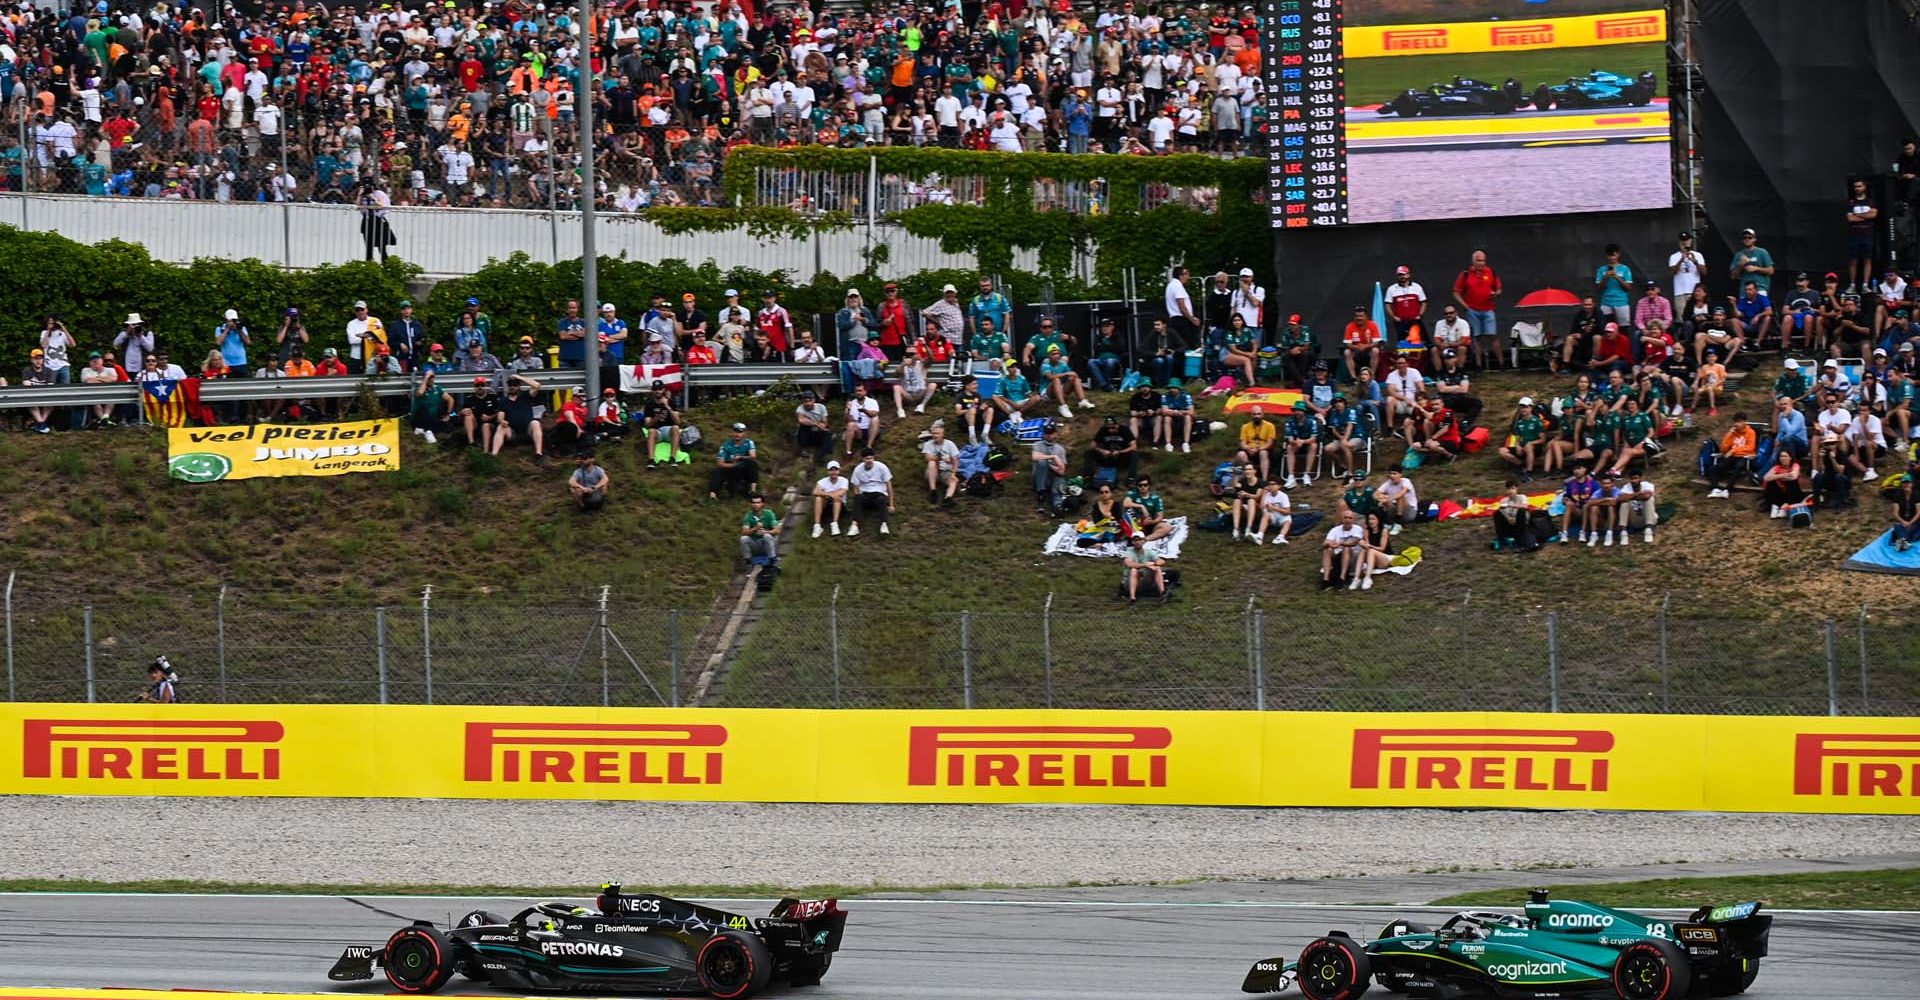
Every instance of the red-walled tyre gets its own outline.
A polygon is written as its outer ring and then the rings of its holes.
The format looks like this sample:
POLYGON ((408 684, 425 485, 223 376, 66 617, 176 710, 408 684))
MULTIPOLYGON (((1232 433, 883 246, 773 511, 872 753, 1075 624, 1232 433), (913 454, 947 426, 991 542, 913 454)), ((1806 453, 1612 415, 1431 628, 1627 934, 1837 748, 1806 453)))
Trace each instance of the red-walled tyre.
POLYGON ((1368 991, 1371 974, 1370 962, 1361 945, 1347 937, 1331 936, 1313 940, 1302 950, 1296 966, 1297 986, 1308 1000, 1355 1000, 1368 991))
POLYGON ((1612 978, 1616 995, 1623 1000, 1678 1000, 1689 995, 1692 983, 1690 963, 1685 953, 1672 943, 1665 940, 1650 939, 1634 943, 1621 951, 1614 967, 1612 978))
POLYGON ((387 978, 397 991, 412 994, 431 994, 443 987, 454 974, 455 968, 447 940, 434 927, 417 925, 400 929, 390 937, 384 948, 382 962, 387 978))
POLYGON ((701 948, 696 961, 696 970, 701 988, 710 995, 721 1000, 744 1000, 757 994, 767 986, 772 976, 772 960, 764 941, 756 935, 734 930, 726 930, 712 938, 701 948))

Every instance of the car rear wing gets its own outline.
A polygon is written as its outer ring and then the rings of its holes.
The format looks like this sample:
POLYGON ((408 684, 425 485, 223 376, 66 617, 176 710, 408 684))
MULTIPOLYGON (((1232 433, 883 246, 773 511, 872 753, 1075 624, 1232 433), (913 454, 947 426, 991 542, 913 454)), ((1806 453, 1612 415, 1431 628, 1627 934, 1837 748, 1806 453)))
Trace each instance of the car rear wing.
POLYGON ((375 978, 374 970, 383 955, 383 946, 347 946, 328 972, 328 979, 336 981, 362 981, 375 978))
POLYGON ((799 924, 806 932, 800 939, 800 948, 809 953, 830 953, 838 950, 848 915, 833 898, 803 901, 795 898, 782 898, 772 909, 769 920, 799 924))
MULTIPOLYGON (((1767 956, 1772 916, 1760 913, 1763 904, 1757 902, 1745 902, 1724 906, 1700 908, 1690 915, 1687 923, 1680 925, 1675 929, 1684 942, 1695 927, 1702 932, 1709 930, 1725 935, 1745 957, 1758 959, 1767 956)), ((1706 939, 1704 932, 1700 937, 1706 939)))

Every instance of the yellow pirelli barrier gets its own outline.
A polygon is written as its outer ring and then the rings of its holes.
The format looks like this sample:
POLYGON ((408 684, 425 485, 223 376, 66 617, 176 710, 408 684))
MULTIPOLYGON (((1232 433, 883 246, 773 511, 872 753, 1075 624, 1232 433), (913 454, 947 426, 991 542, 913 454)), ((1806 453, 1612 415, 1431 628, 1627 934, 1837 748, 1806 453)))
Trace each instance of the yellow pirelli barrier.
POLYGON ((16 704, 0 707, 0 794, 304 796, 907 803, 1114 803, 1251 806, 1563 808, 1920 814, 1920 720, 1630 715, 1246 713, 1224 712, 707 710, 387 706, 135 706, 16 704))
POLYGON ((1667 27, 1666 13, 1662 8, 1609 14, 1480 22, 1427 23, 1345 27, 1342 34, 1345 58, 1524 51, 1542 49, 1639 43, 1665 43, 1667 27))

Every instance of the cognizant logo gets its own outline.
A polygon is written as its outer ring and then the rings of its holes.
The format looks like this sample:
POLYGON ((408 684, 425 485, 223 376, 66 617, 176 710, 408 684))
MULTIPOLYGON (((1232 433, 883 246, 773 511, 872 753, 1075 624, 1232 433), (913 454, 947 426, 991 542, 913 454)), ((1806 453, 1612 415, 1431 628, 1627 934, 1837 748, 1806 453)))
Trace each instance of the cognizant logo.
POLYGON ((1529 978, 1559 975, 1564 975, 1568 972, 1566 962, 1516 962, 1514 963, 1494 964, 1486 967, 1486 972, 1495 979, 1508 981, 1529 978))

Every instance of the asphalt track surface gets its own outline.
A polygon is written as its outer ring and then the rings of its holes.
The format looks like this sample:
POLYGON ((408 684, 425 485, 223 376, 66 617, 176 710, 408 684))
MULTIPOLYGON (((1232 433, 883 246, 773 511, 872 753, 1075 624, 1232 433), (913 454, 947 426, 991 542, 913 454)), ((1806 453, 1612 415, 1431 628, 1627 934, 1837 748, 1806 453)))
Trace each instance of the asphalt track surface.
POLYGON ((1672 204, 1670 145, 1658 142, 1581 145, 1546 145, 1518 150, 1426 148, 1392 152, 1351 151, 1348 160, 1349 222, 1358 223, 1664 208, 1672 204))
MULTIPOLYGON (((1411 909, 1236 902, 1243 886, 1181 887, 1174 902, 1145 887, 1118 901, 1112 888, 1091 899, 1060 889, 1053 900, 850 899, 846 943, 822 986, 778 994, 819 999, 1066 1000, 1224 998, 1239 996, 1239 984, 1253 960, 1291 953, 1307 940, 1334 927, 1367 934, 1411 909)), ((377 944, 400 923, 413 917, 445 921, 477 906, 511 910, 516 901, 482 899, 0 895, 0 996, 7 987, 139 988, 322 992, 372 996, 390 992, 384 979, 362 984, 330 984, 324 973, 346 944, 377 944)), ((1749 997, 1860 1000, 1914 996, 1911 951, 1917 914, 1785 913, 1775 921, 1772 950, 1749 997)), ((730 904, 742 912, 764 912, 768 903, 759 902, 730 904)))

